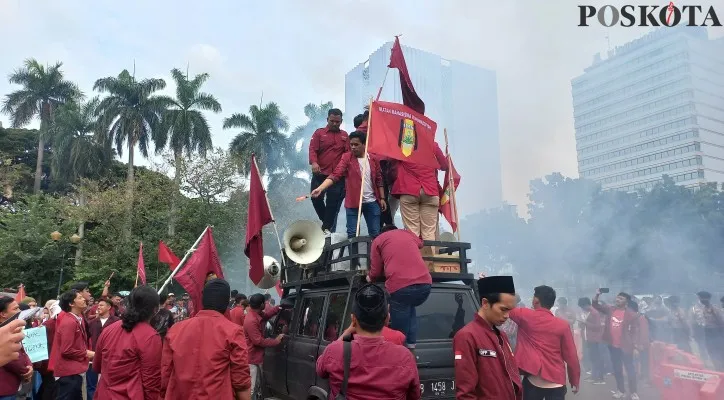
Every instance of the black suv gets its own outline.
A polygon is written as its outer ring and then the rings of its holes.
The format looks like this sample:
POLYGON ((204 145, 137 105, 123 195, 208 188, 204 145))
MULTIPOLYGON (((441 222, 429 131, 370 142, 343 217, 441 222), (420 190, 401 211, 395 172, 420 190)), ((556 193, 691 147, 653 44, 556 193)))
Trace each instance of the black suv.
MULTIPOLYGON (((331 257, 332 251, 363 241, 369 242, 369 238, 359 237, 344 242, 328 246, 328 250, 315 265, 302 269, 287 260, 287 267, 283 272, 283 289, 282 302, 294 306, 283 310, 267 324, 266 337, 274 337, 282 332, 287 336, 281 346, 267 349, 263 365, 262 396, 268 399, 299 399, 327 400, 328 383, 316 375, 316 361, 330 342, 336 340, 350 324, 351 302, 357 289, 364 283, 364 273, 356 270, 330 272, 329 266, 335 263, 367 257, 364 253, 347 257, 331 257)), ((472 275, 466 273, 468 261, 464 255, 470 244, 457 242, 428 242, 425 244, 443 247, 439 253, 456 254, 453 256, 428 258, 448 265, 440 268, 449 269, 451 263, 463 267, 454 272, 432 272, 433 282, 430 298, 417 309, 418 325, 418 340, 415 352, 421 384, 422 399, 455 399, 454 360, 452 348, 452 338, 456 332, 473 319, 479 304, 475 295, 472 275)))

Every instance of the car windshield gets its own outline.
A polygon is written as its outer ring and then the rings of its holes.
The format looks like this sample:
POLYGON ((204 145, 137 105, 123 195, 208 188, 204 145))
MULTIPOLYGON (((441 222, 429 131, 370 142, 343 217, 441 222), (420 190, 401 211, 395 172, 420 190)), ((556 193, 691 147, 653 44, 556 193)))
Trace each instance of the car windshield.
POLYGON ((431 340, 452 339, 456 332, 472 320, 477 310, 469 293, 464 290, 441 290, 437 291, 434 287, 427 301, 416 309, 416 313, 418 318, 418 340, 431 340))

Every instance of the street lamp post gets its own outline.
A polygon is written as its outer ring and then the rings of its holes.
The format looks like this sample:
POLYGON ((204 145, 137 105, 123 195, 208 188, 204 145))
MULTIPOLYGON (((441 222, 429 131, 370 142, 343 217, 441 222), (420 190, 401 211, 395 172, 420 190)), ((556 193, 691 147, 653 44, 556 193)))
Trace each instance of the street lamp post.
MULTIPOLYGON (((59 299, 62 284, 63 280, 64 267, 65 261, 63 254, 61 254, 60 274, 58 286, 57 291, 57 296, 59 299)), ((57 247, 60 247, 60 241, 63 236, 59 231, 55 231, 50 234, 51 239, 55 242, 57 247)), ((78 234, 73 234, 70 238, 70 242, 75 245, 76 245, 80 242, 81 238, 78 234)))

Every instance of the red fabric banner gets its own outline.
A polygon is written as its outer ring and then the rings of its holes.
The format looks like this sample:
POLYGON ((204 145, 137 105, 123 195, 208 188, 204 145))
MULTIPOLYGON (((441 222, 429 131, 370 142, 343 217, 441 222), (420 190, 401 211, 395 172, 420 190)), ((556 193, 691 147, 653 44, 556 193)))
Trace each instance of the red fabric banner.
POLYGON ((420 114, 425 114, 425 105, 416 92, 412 83, 407 67, 403 52, 399 41, 399 37, 396 37, 391 52, 390 62, 388 66, 390 68, 397 68, 399 72, 401 89, 404 104, 420 114))
POLYGON ((283 294, 283 290, 281 286, 281 282, 280 281, 276 284, 275 288, 280 298, 281 298, 282 294, 283 294))
POLYGON ((195 306, 193 315, 201 308, 202 302, 202 292, 209 275, 224 279, 223 273, 217 250, 214 242, 212 228, 208 227, 198 246, 191 256, 174 277, 174 278, 188 293, 190 298, 195 306))
POLYGON ((440 167, 434 154, 435 134, 438 125, 432 120, 404 105, 388 102, 376 101, 371 104, 367 143, 369 152, 378 155, 415 164, 423 165, 439 169, 440 167))
MULTIPOLYGON (((452 227, 453 232, 457 232, 457 222, 455 212, 453 211, 451 199, 452 199, 452 192, 449 186, 450 176, 450 169, 445 172, 445 176, 444 185, 440 194, 440 200, 439 211, 445 218, 452 227)), ((460 183, 461 177, 457 172, 450 156, 448 154, 453 175, 454 189, 456 191, 460 183)))
POLYGON ((20 284, 18 290, 17 294, 15 296, 14 300, 19 303, 26 297, 26 293, 25 288, 23 284, 20 284))
POLYGON ((146 278, 145 265, 143 257, 143 245, 141 241, 140 245, 138 258, 137 269, 137 275, 138 279, 141 283, 141 285, 145 285, 146 283, 146 278))
POLYGON ((169 265, 169 269, 173 272, 180 262, 180 260, 163 241, 159 241, 158 254, 158 262, 165 263, 169 265))
POLYGON ((264 276, 262 230, 263 226, 273 221, 271 213, 254 155, 252 155, 251 164, 248 204, 248 216, 247 221, 244 253, 249 259, 250 266, 249 271, 249 277, 256 286, 264 276))

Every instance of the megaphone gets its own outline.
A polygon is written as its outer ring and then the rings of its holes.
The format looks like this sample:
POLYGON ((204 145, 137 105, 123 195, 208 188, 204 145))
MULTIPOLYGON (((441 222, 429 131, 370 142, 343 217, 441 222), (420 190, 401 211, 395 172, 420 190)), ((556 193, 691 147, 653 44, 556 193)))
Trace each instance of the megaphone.
POLYGON ((453 233, 449 232, 442 232, 439 237, 439 241, 446 242, 457 242, 456 236, 453 233))
POLYGON ((318 260, 323 252, 325 244, 325 238, 324 234, 316 222, 307 220, 300 220, 291 224, 285 231, 283 237, 283 243, 286 254, 293 261, 301 265, 310 264, 318 260))
POLYGON ((264 272, 264 276, 256 286, 261 289, 269 289, 275 286, 279 280, 281 272, 281 268, 277 260, 272 257, 268 256, 263 256, 264 272))

